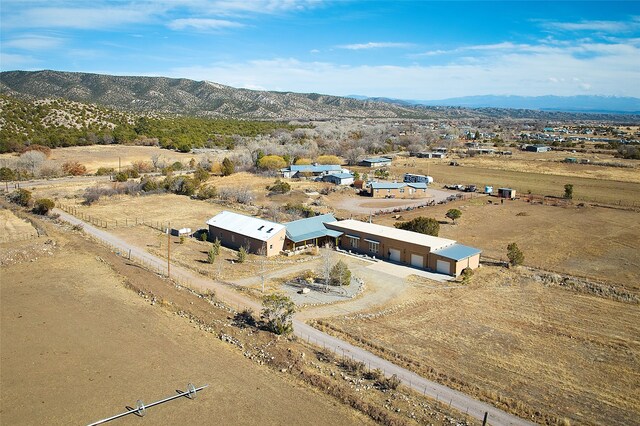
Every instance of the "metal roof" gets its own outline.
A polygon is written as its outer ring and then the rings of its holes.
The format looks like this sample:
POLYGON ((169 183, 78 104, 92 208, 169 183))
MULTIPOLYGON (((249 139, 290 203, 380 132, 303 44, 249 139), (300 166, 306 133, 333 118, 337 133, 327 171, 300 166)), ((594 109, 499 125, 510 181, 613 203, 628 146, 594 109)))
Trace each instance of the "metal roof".
POLYGON ((432 251, 456 244, 456 241, 447 239, 414 232, 376 224, 349 219, 326 224, 328 227, 341 229, 344 232, 349 231, 366 233, 372 236, 376 236, 419 245, 429 247, 432 251))
POLYGON ((346 179, 355 177, 352 174, 348 173, 333 173, 328 175, 327 176, 327 177, 331 176, 336 177, 342 179, 346 179))
POLYGON ((314 173, 336 171, 340 172, 342 169, 342 165, 293 165, 288 169, 293 172, 310 172, 314 173))
POLYGON ((324 224, 337 221, 332 214, 325 214, 308 218, 285 223, 287 238, 294 242, 297 242, 309 240, 326 236, 337 237, 343 233, 332 230, 326 228, 324 224))
POLYGON ((372 189, 398 189, 406 186, 407 184, 406 183, 388 182, 373 182, 370 184, 372 189))
POLYGON ((436 254, 453 260, 458 261, 462 260, 480 253, 482 252, 482 250, 475 248, 456 243, 451 246, 436 250, 432 251, 436 254))
POLYGON ((365 162, 374 163, 386 162, 390 162, 393 161, 389 158, 383 157, 379 157, 381 158, 367 158, 361 161, 365 162))
POLYGON ((427 184, 424 182, 415 182, 413 183, 406 183, 406 185, 412 187, 416 189, 425 189, 427 188, 427 184))
POLYGON ((285 228, 285 226, 280 224, 268 221, 258 218, 244 215, 227 211, 224 211, 205 222, 209 225, 252 238, 263 241, 267 241, 273 236, 285 228))

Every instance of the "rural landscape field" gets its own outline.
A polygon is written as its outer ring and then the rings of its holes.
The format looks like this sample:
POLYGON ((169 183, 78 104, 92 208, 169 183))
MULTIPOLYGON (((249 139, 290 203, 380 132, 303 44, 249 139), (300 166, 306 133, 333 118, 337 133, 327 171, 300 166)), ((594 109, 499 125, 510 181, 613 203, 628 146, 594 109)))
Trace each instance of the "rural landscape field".
POLYGON ((0 425, 138 424, 275 425, 640 426, 640 2, 536 2, 332 1, 286 0, 218 1, 5 0, 0 19, 0 425))

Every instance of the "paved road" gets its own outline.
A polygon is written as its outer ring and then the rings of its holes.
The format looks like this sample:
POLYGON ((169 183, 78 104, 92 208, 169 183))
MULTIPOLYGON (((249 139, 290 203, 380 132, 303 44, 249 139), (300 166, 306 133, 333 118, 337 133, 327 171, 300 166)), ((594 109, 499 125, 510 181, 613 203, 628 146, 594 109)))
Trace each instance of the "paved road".
MULTIPOLYGON (((297 336, 321 347, 329 349, 338 354, 364 362, 371 369, 379 368, 388 376, 395 374, 406 385, 421 393, 443 402, 481 421, 486 411, 488 414, 488 424, 495 425, 509 425, 526 426, 535 424, 512 415, 462 393, 426 379, 408 370, 383 359, 365 350, 322 332, 297 319, 294 319, 294 331, 297 336)), ((259 303, 240 294, 230 287, 206 278, 187 269, 176 265, 171 265, 171 275, 179 281, 185 281, 198 288, 214 290, 217 297, 229 305, 240 309, 249 308, 257 312, 262 308, 259 303)), ((54 213, 60 214, 60 218, 72 224, 82 224, 85 232, 121 250, 125 254, 142 261, 152 269, 166 272, 166 260, 146 252, 143 248, 137 247, 105 231, 80 220, 69 214, 58 209, 54 209, 54 213)))

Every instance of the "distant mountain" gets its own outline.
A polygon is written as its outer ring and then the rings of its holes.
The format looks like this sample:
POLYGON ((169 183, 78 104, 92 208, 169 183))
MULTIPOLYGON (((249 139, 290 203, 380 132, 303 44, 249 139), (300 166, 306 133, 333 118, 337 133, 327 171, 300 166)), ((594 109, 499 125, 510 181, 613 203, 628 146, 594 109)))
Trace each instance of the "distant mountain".
POLYGON ((545 111, 554 111, 588 113, 623 114, 640 114, 640 99, 631 97, 589 96, 585 95, 564 97, 558 96, 541 96, 537 97, 515 96, 501 96, 487 95, 485 96, 473 96, 452 98, 440 100, 391 100, 387 98, 363 98, 368 100, 387 101, 393 101, 400 105, 446 106, 468 108, 496 108, 523 109, 545 111))
POLYGON ((45 70, 32 72, 20 71, 1 72, 0 77, 0 91, 5 95, 29 99, 62 98, 73 101, 104 106, 129 111, 231 118, 264 119, 285 119, 308 118, 320 119, 337 118, 424 118, 435 115, 426 109, 381 102, 317 94, 303 94, 288 92, 276 92, 239 89, 211 82, 159 77, 115 76, 84 73, 62 72, 45 70))
POLYGON ((0 73, 0 94, 28 101, 51 99, 63 99, 128 112, 158 115, 174 115, 261 120, 368 118, 383 118, 396 119, 413 118, 424 119, 513 118, 551 120, 599 120, 625 122, 639 120, 638 115, 612 115, 607 113, 640 111, 639 100, 634 98, 583 97, 619 101, 618 108, 599 108, 600 104, 577 99, 574 103, 561 104, 559 100, 575 98, 544 97, 540 98, 506 97, 477 97, 461 98, 438 101, 417 101, 386 98, 343 97, 311 93, 261 91, 235 88, 212 82, 160 77, 118 76, 45 70, 41 71, 9 71, 0 73), (524 99, 558 99, 557 103, 541 102, 541 107, 525 106, 524 99), (511 103, 498 103, 497 99, 511 99, 511 103), (587 111, 601 111, 605 114, 586 114, 587 111))

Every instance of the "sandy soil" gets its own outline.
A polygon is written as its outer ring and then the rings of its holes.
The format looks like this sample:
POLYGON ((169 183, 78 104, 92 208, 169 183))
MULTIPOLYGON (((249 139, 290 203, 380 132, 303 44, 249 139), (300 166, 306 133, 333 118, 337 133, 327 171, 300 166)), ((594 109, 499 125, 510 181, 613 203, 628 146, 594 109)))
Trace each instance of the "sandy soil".
POLYGON ((640 345, 637 338, 640 334, 640 308, 636 305, 576 294, 561 289, 545 287, 523 274, 506 269, 487 267, 477 271, 470 286, 442 289, 413 285, 406 293, 383 308, 329 319, 329 323, 372 347, 384 348, 387 355, 400 354, 420 373, 439 376, 441 380, 469 389, 488 398, 499 400, 517 410, 538 410, 560 419, 569 418, 571 424, 597 424, 626 425, 635 423, 640 415, 640 394, 637 385, 640 380, 640 345))
MULTIPOLYGON (((0 337, 2 342, 0 354, 2 366, 0 381, 3 395, 0 412, 3 424, 32 424, 44 421, 48 424, 85 424, 122 411, 139 398, 147 403, 174 394, 189 382, 211 385, 193 401, 182 399, 149 409, 145 421, 158 424, 255 424, 258 418, 263 424, 341 424, 368 423, 366 418, 311 389, 250 361, 211 334, 194 328, 188 321, 150 304, 122 286, 122 278, 84 246, 61 240, 62 249, 52 256, 3 268, 2 277, 0 337)), ((138 424, 141 419, 130 416, 118 421, 122 424, 138 424)))
POLYGON ((5 242, 26 239, 37 236, 37 232, 31 223, 18 217, 12 212, 4 208, 0 208, 0 242, 5 242))

